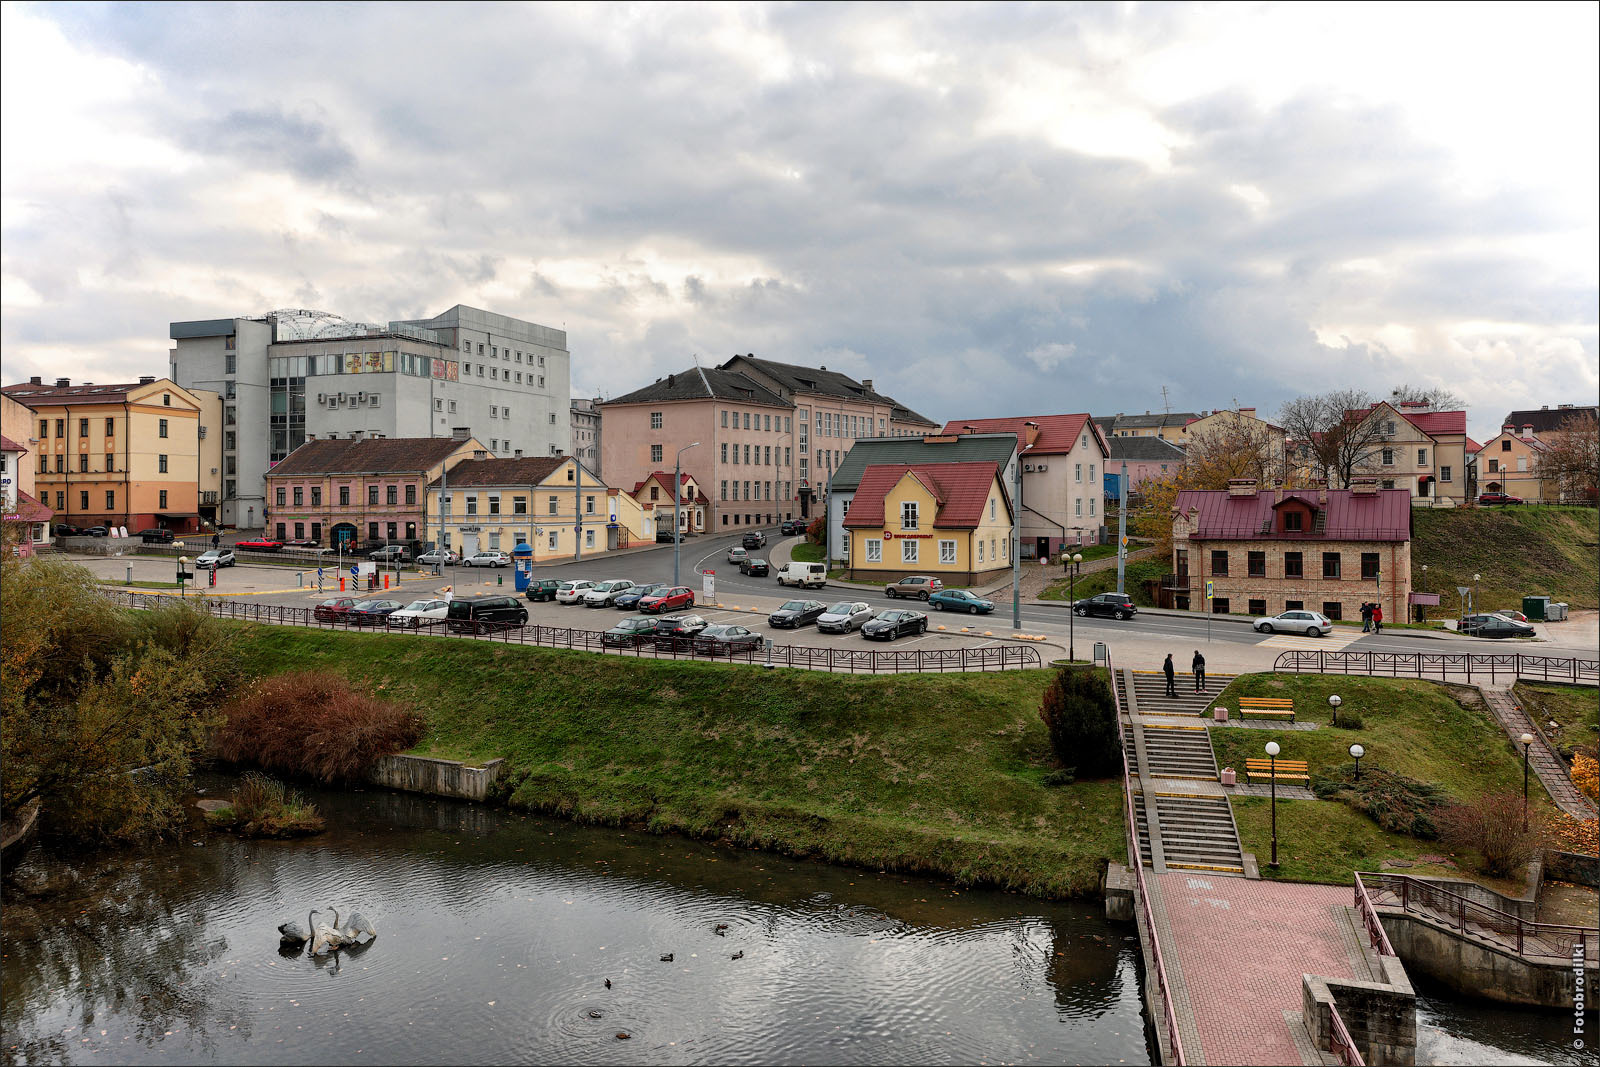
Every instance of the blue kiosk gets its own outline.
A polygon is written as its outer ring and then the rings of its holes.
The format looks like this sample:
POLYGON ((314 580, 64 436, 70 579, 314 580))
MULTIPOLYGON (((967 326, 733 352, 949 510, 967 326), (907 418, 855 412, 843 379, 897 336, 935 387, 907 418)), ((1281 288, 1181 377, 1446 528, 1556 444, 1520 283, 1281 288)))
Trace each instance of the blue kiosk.
POLYGON ((523 542, 516 545, 512 551, 515 589, 519 593, 524 593, 530 584, 532 575, 534 550, 531 543, 523 542))

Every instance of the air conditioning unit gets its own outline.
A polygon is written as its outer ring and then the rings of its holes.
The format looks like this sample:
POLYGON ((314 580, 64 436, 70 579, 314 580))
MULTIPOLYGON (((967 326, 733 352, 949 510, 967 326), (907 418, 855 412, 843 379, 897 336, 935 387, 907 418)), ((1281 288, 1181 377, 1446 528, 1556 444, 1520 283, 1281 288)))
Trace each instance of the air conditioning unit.
POLYGON ((343 392, 337 393, 337 403, 344 403, 346 400, 347 394, 343 392))
POLYGON ((1048 469, 1046 464, 1038 464, 1035 469, 1039 472, 1044 472, 1048 469))
POLYGON ((327 394, 323 393, 319 393, 317 396, 317 402, 320 404, 325 404, 327 399, 327 394))
POLYGON ((1025 472, 1033 472, 1035 469, 1035 465, 1030 463, 1025 463, 1023 468, 1025 472))
POLYGON ((358 404, 366 402, 367 394, 365 391, 361 391, 356 396, 356 401, 358 404))

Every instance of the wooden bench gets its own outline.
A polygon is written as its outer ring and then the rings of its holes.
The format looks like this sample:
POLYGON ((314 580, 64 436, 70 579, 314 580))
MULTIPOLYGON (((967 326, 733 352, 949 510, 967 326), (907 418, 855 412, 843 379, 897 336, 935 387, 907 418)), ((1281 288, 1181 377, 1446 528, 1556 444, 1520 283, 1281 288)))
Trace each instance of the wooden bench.
POLYGON ((1247 758, 1246 763, 1247 776, 1252 779, 1258 777, 1279 780, 1296 781, 1309 786, 1309 773, 1307 761, 1277 759, 1275 764, 1276 772, 1274 773, 1274 761, 1263 758, 1247 758))
POLYGON ((1248 712, 1261 716, 1286 718, 1293 724, 1295 714, 1292 700, 1284 698, 1242 697, 1238 701, 1238 709, 1241 719, 1248 712))

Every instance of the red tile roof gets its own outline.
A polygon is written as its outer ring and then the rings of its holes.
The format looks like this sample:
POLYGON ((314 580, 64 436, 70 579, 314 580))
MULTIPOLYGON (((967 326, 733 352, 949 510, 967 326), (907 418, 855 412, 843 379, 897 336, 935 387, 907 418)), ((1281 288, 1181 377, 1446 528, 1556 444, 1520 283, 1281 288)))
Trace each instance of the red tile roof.
POLYGON ((884 502, 889 493, 908 472, 928 489, 939 505, 932 527, 949 529, 976 528, 983 520, 984 505, 998 477, 999 466, 990 462, 961 462, 912 466, 901 464, 869 465, 863 473, 843 525, 852 528, 881 526, 885 524, 884 502))
POLYGON ((0 434, 0 451, 11 452, 26 452, 30 450, 27 447, 14 442, 10 439, 0 434))
MULTIPOLYGON (((629 494, 636 497, 649 481, 654 479, 665 489, 671 490, 672 485, 672 475, 663 471, 656 471, 638 481, 629 494)), ((697 488, 694 498, 687 498, 680 502, 709 503, 709 498, 697 488)), ((681 472, 681 483, 686 486, 692 481, 692 475, 687 472, 681 472)))
POLYGON ((1411 494, 1409 489, 1380 490, 1366 495, 1342 490, 1328 490, 1326 504, 1319 504, 1319 490, 1285 491, 1284 500, 1297 499, 1326 514, 1320 530, 1314 520, 1312 529, 1300 534, 1275 531, 1274 510, 1279 501, 1276 491, 1263 491, 1254 496, 1231 496, 1227 490, 1181 490, 1174 503, 1175 512, 1185 514, 1197 508, 1197 523, 1190 535, 1191 540, 1406 541, 1411 539, 1411 494))
POLYGON ((1066 454, 1076 445, 1087 424, 1103 447, 1107 447, 1102 431, 1087 413, 1073 414, 977 419, 958 419, 949 421, 941 431, 945 434, 960 434, 969 426, 974 433, 1006 432, 1015 434, 1025 442, 1024 423, 1030 421, 1038 424, 1039 432, 1034 444, 1027 452, 1031 454, 1066 454))
POLYGON ((1466 433, 1466 414, 1464 410, 1451 411, 1415 412, 1383 402, 1369 408, 1350 411, 1349 415, 1360 418, 1372 413, 1381 407, 1386 407, 1430 436, 1466 433))
POLYGON ((54 514, 53 510, 46 506, 26 492, 18 490, 16 506, 13 512, 4 515, 4 521, 40 522, 50 520, 54 514))

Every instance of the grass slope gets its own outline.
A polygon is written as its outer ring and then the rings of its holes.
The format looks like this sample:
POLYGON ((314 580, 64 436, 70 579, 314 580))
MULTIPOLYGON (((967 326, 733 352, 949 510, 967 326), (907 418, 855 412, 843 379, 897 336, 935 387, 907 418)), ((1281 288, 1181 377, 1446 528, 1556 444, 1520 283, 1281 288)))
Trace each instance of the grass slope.
MULTIPOLYGON (((1067 601, 1074 595, 1079 600, 1116 590, 1116 569, 1111 568, 1079 576, 1073 587, 1074 593, 1069 596, 1069 583, 1064 579, 1055 580, 1040 595, 1041 599, 1067 601)), ((1145 581, 1159 579, 1171 570, 1169 561, 1147 558, 1128 562, 1125 567, 1125 590, 1138 606, 1153 607, 1154 603, 1147 593, 1145 581)))
POLYGON ((1413 512, 1412 572, 1417 590, 1441 593, 1442 604, 1430 612, 1439 617, 1455 617, 1460 609, 1456 586, 1473 586, 1473 574, 1480 574, 1478 607, 1485 612, 1508 607, 1520 608, 1522 595, 1548 595, 1575 608, 1595 608, 1600 601, 1600 555, 1600 519, 1594 509, 1548 506, 1419 510, 1413 512), (1425 563, 1429 568, 1424 579, 1421 568, 1425 563))
POLYGON ((1037 710, 1049 671, 874 678, 608 656, 464 641, 244 626, 246 653, 256 673, 328 668, 418 706, 430 724, 418 754, 472 761, 508 757, 511 804, 591 822, 647 826, 842 863, 927 873, 1041 895, 1094 894, 1104 862, 1124 854, 1120 779, 1047 789, 1041 781, 1050 764, 1048 741, 1037 710))
POLYGON ((1600 694, 1592 687, 1527 682, 1519 681, 1513 686, 1513 694, 1547 737, 1559 748, 1579 748, 1593 755, 1600 740, 1600 694))

